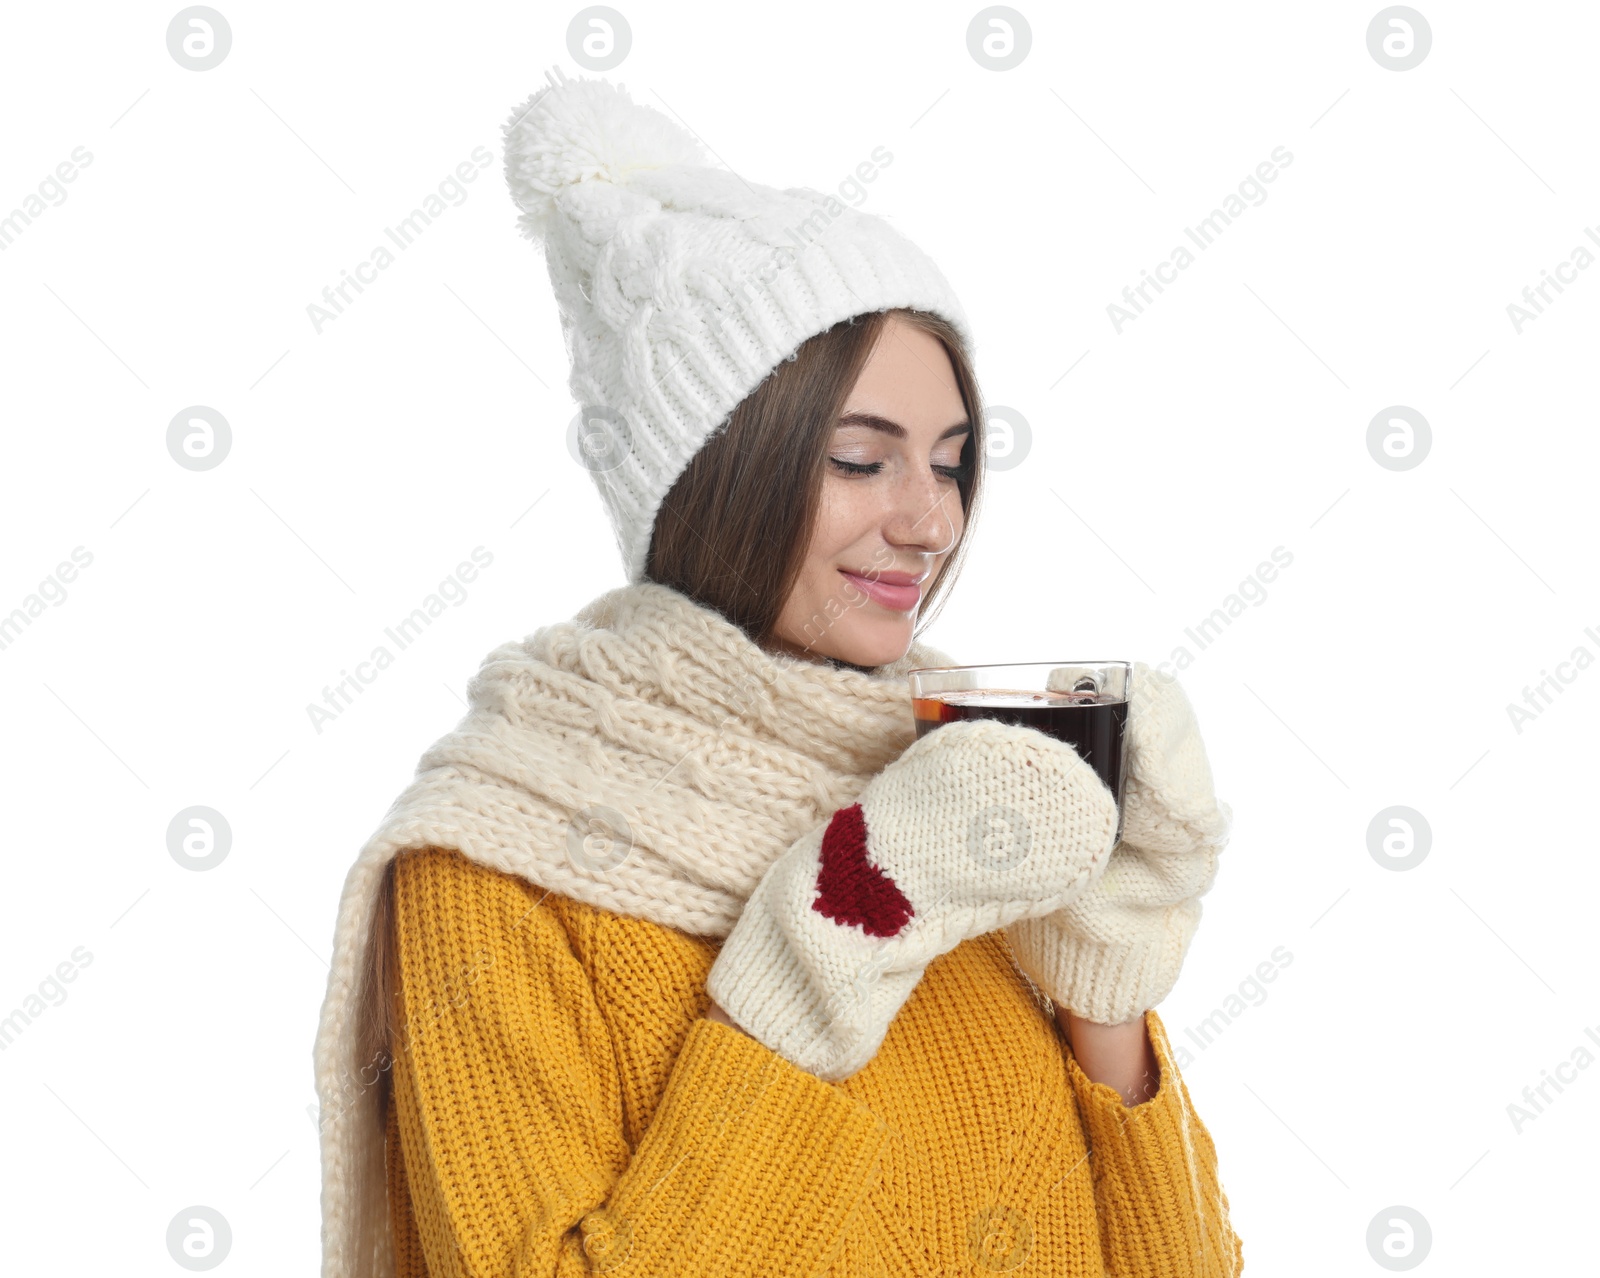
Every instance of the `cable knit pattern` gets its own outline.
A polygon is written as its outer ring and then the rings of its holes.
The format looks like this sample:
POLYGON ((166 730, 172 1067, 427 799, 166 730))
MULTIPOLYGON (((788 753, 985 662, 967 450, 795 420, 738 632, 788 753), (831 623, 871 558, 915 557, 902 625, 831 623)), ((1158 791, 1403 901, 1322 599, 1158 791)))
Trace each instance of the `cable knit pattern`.
POLYGON ((570 392, 585 416, 584 457, 612 524, 630 583, 641 580, 656 511, 677 476, 737 405, 805 340, 852 316, 901 306, 929 311, 949 319, 974 353, 975 341, 963 309, 936 264, 887 220, 844 204, 835 195, 801 187, 776 189, 712 165, 696 137, 656 108, 633 103, 623 85, 581 76, 542 87, 514 109, 504 128, 505 171, 523 235, 543 247, 571 361, 570 392))
POLYGON ((422 754, 415 780, 399 795, 347 874, 339 905, 330 972, 313 1055, 322 1120, 324 1278, 383 1278, 393 1266, 382 1198, 383 1158, 373 1082, 382 1064, 360 1059, 358 987, 377 887, 388 859, 403 848, 442 847, 599 908, 705 937, 726 937, 764 871, 802 835, 824 823, 916 738, 905 674, 916 666, 953 664, 947 654, 921 642, 872 674, 763 651, 729 620, 666 586, 643 582, 606 592, 566 621, 492 650, 468 686, 470 708, 459 724, 422 754))
POLYGON ((750 898, 708 976, 708 992, 738 1025, 793 1063, 830 1082, 846 1078, 868 1062, 929 961, 961 942, 1019 919, 1052 913, 1068 904, 1105 866, 1113 847, 1117 812, 1111 792, 1070 745, 1035 730, 988 719, 948 723, 917 741, 866 786, 859 800, 807 835, 772 865, 750 898))
POLYGON ((400 1278, 540 1278, 608 1273, 632 1278, 749 1277, 915 1278, 1012 1273, 1065 1278, 1236 1278, 1243 1266, 1210 1135, 1194 1110, 1159 1017, 1145 1017, 1162 1075, 1158 1094, 1133 1108, 1080 1070, 1047 1006, 1018 974, 1000 931, 967 940, 932 962, 871 1062, 842 1084, 825 1083, 732 1028, 700 1017, 719 942, 607 913, 437 849, 406 854, 395 869, 400 1019, 408 1031, 395 1059, 389 1192, 400 1278))

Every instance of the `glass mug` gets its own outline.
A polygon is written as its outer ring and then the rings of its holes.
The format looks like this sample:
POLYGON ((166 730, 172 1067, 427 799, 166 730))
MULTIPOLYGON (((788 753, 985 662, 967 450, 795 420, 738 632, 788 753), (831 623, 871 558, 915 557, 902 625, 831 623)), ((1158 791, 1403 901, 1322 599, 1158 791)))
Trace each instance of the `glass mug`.
POLYGON ((1132 670, 1131 662, 1114 661, 1044 662, 922 668, 908 672, 918 739, 946 722, 985 717, 1037 729, 1071 745, 1111 791, 1117 807, 1117 838, 1121 837, 1127 764, 1124 743, 1132 670))

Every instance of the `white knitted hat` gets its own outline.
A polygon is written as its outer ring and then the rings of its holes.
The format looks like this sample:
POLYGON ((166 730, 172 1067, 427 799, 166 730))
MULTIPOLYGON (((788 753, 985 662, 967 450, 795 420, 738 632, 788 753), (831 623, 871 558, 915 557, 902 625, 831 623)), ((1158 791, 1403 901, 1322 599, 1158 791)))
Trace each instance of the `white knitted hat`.
POLYGON ((656 515, 663 498, 699 449, 747 396, 806 340, 853 315, 900 307, 931 311, 953 323, 972 350, 971 330, 950 286, 930 258, 885 221, 809 188, 772 189, 710 165, 697 139, 657 109, 632 102, 624 86, 581 77, 547 84, 516 109, 504 129, 506 173, 525 237, 543 243, 572 367, 569 386, 583 417, 581 458, 599 486, 631 584, 641 580, 656 515))

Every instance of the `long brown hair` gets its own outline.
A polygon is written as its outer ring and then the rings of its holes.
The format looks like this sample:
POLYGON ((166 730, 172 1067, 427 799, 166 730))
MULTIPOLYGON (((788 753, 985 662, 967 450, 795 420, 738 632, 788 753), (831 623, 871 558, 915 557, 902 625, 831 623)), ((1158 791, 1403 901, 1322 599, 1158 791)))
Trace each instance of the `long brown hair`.
POLYGON ((392 1092, 392 1055, 397 1038, 398 1016, 395 1004, 398 984, 398 949, 395 929, 394 884, 396 857, 391 856, 385 864, 375 898, 367 934, 365 959, 357 995, 357 1057, 363 1071, 376 1071, 378 1095, 377 1112, 380 1123, 385 1122, 392 1092))
MULTIPOLYGON (((644 575, 722 613, 761 647, 770 643, 778 617, 802 568, 819 506, 828 446, 843 407, 891 314, 938 339, 947 352, 971 429, 960 456, 967 473, 958 482, 964 515, 964 529, 925 593, 918 629, 931 621, 958 571, 982 487, 986 438, 977 383, 969 354, 958 330, 940 316, 907 308, 858 314, 807 340, 732 412, 724 428, 705 443, 669 491, 658 513, 644 575)), ((395 991, 398 960, 393 897, 394 860, 386 864, 372 916, 358 1007, 360 1060, 379 1070, 379 1115, 386 1114, 392 1084, 390 1063, 398 1031, 395 991)))
POLYGON ((976 516, 983 479, 985 439, 980 397, 968 350, 955 327, 937 314, 899 308, 857 315, 807 340, 734 409, 725 425, 701 447, 666 496, 657 515, 644 576, 675 589, 728 618, 760 646, 769 646, 778 617, 803 567, 827 469, 827 448, 848 398, 891 314, 938 339, 947 353, 971 428, 960 458, 969 471, 958 483, 964 514, 964 530, 925 593, 918 631, 932 621, 959 569, 967 534, 976 516))

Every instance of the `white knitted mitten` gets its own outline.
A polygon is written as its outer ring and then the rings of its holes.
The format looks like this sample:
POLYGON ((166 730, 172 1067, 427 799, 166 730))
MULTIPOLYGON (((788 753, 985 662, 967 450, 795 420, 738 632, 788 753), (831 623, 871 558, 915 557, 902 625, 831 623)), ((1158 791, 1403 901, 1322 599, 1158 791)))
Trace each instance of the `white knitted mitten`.
POLYGON ((1063 908, 1107 865, 1114 842, 1116 811, 1112 793, 1071 746, 1036 730, 988 719, 949 722, 916 741, 868 783, 854 802, 799 839, 769 867, 747 901, 710 971, 705 988, 735 1023, 792 1063, 832 1083, 849 1076, 869 1062, 930 961, 966 939, 1063 908))
POLYGON ((1062 911, 1016 922, 1005 931, 1018 965, 1052 1001, 1089 1020, 1110 1025, 1130 1021, 1158 1003, 1171 991, 1201 916, 1201 898, 1213 885, 1218 857, 1231 833, 1232 809, 1215 798, 1210 767, 1190 703, 1176 679, 1135 662, 1125 743, 1128 759, 1122 835, 1106 871, 1062 911))

